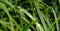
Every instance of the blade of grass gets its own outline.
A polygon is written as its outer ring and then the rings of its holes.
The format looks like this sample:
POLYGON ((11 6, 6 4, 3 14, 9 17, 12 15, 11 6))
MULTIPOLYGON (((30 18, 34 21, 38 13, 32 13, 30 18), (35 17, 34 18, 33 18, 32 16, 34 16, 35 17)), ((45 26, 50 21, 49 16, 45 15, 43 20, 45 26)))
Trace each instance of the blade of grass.
MULTIPOLYGON (((49 8, 54 8, 50 6, 49 6, 43 2, 40 2, 49 8)), ((52 28, 51 30, 53 30, 52 28)))
MULTIPOLYGON (((10 2, 10 5, 8 1, 2 1, 4 2, 8 4, 8 5, 12 7, 13 6, 10 2)), ((17 10, 13 7, 15 11, 17 10)))
POLYGON ((57 21, 56 21, 52 23, 48 29, 45 31, 49 31, 53 26, 56 22, 58 22, 58 21, 60 18, 58 18, 57 21))
MULTIPOLYGON (((44 31, 44 30, 41 25, 37 22, 36 23, 36 27, 37 31, 44 31)), ((36 17, 34 11, 33 7, 32 2, 31 0, 28 1, 30 2, 33 13, 33 16, 36 17)))
POLYGON ((11 30, 10 26, 6 25, 6 23, 4 21, 0 20, 0 22, 2 25, 2 27, 3 25, 6 30, 8 28, 9 29, 11 30), (7 28, 6 28, 6 27, 7 27, 7 28))
POLYGON ((11 21, 11 19, 9 13, 4 4, 0 2, 0 6, 4 11, 5 12, 6 12, 9 17, 11 24, 11 28, 12 30, 10 31, 14 31, 13 25, 11 21))
MULTIPOLYGON (((26 21, 29 25, 30 24, 29 20, 25 17, 24 13, 20 12, 19 12, 22 19, 26 21), (22 14, 23 14, 23 15, 22 16, 22 14)), ((31 27, 35 30, 36 30, 32 25, 31 27)))
POLYGON ((31 14, 26 11, 28 10, 20 9, 20 11, 28 15, 32 20, 30 24, 26 26, 23 30, 24 31, 28 30, 34 23, 35 25, 36 20, 31 14))
POLYGON ((38 3, 39 5, 39 1, 36 2, 36 0, 34 0, 35 8, 36 6, 37 11, 42 23, 45 30, 46 31, 47 30, 47 26, 43 18, 42 13, 39 8, 38 3))
POLYGON ((40 25, 37 21, 36 23, 36 27, 37 31, 44 31, 43 27, 41 25, 41 23, 40 25))
POLYGON ((51 29, 56 22, 57 27, 58 25, 57 30, 58 31, 59 31, 59 28, 58 23, 57 25, 59 18, 56 17, 56 14, 53 8, 52 8, 55 19, 55 22, 53 22, 47 30, 47 31, 51 29))
MULTIPOLYGON (((4 4, 0 2, 0 6, 4 11, 4 13, 5 11, 8 16, 11 22, 13 21, 18 29, 20 30, 20 27, 19 26, 11 16, 12 15, 10 15, 8 10, 4 4)), ((12 24, 11 23, 11 25, 12 25, 12 24)), ((13 28, 13 27, 12 26, 12 28, 13 28)))
MULTIPOLYGON (((49 28, 51 24, 49 20, 48 16, 46 16, 42 13, 44 15, 42 15, 47 23, 47 24, 49 28)), ((50 31, 54 31, 54 27, 50 29, 52 30, 50 31)))
POLYGON ((60 5, 60 0, 58 0, 59 2, 60 5))
POLYGON ((14 9, 15 12, 17 12, 17 10, 11 2, 8 2, 8 0, 2 0, 2 2, 3 2, 10 6, 10 8, 14 9))
POLYGON ((59 31, 59 25, 57 19, 56 13, 53 8, 52 8, 55 19, 57 22, 56 23, 57 31, 59 31))
POLYGON ((9 0, 3 0, 1 1, 7 4, 12 7, 15 7, 9 2, 7 1, 9 0))

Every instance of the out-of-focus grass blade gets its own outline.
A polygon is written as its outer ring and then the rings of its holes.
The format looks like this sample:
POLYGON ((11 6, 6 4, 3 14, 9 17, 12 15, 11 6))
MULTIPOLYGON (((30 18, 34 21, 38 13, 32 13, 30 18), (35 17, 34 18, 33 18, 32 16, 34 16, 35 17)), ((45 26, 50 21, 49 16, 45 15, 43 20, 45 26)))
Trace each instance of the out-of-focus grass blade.
POLYGON ((47 27, 47 26, 44 19, 43 20, 42 12, 38 11, 37 11, 41 20, 42 23, 45 30, 46 31, 47 27))
POLYGON ((58 18, 58 19, 54 21, 46 31, 49 31, 53 26, 56 22, 58 22, 60 18, 58 18))
POLYGON ((6 3, 10 6, 14 8, 14 10, 16 10, 11 3, 9 4, 9 2, 5 0, 6 1, 2 1, 6 3))
POLYGON ((37 22, 36 23, 36 27, 37 31, 44 31, 43 27, 37 22))
POLYGON ((37 20, 26 10, 21 8, 19 12, 22 12, 28 15, 32 20, 37 20))
MULTIPOLYGON (((9 0, 3 0, 3 2, 10 6, 13 10, 14 9, 15 12, 19 11, 14 7, 14 5, 9 2, 7 1, 9 0)), ((19 26, 17 24, 15 25, 19 26)), ((17 1, 18 0, 14 0, 16 1, 17 1)), ((17 3, 18 2, 16 2, 16 3, 17 3)), ((19 28, 20 27, 18 27, 18 28, 19 28)))
MULTIPOLYGON (((9 14, 8 10, 4 4, 0 2, 0 8, 2 8, 4 10, 4 12, 6 12, 7 15, 7 14, 11 22, 13 21, 15 23, 16 27, 20 30, 20 28, 17 23, 15 22, 15 20, 12 18, 11 15, 9 14)), ((11 24, 11 26, 14 26, 11 24)), ((12 28, 13 28, 13 27, 12 28)))
POLYGON ((23 31, 25 31, 29 29, 33 24, 35 24, 36 21, 32 21, 30 24, 25 27, 24 27, 23 31))
MULTIPOLYGON (((41 25, 37 22, 36 23, 36 27, 37 31, 44 31, 44 30, 41 25)), ((32 1, 30 0, 29 0, 32 8, 33 9, 32 1)), ((36 16, 34 15, 34 13, 35 15, 34 10, 32 10, 33 12, 34 17, 36 16)), ((42 0, 40 0, 40 1, 41 1, 42 0)))
POLYGON ((31 31, 31 29, 26 30, 29 31, 31 31))
POLYGON ((8 26, 6 24, 4 21, 0 20, 0 22, 2 25, 2 27, 3 25, 6 30, 8 28, 11 30, 12 29, 8 26), (6 27, 7 27, 7 28, 6 28, 6 27))
POLYGON ((60 5, 60 0, 58 0, 59 2, 60 5))
MULTIPOLYGON (((51 24, 49 20, 48 16, 46 16, 42 13, 44 15, 42 15, 47 23, 47 24, 49 28, 51 24)), ((51 30, 52 31, 54 30, 54 26, 51 30)))
POLYGON ((9 17, 11 23, 11 27, 12 31, 14 31, 13 24, 12 26, 11 18, 7 9, 4 4, 0 2, 0 7, 5 11, 3 12, 7 12, 6 13, 9 17))
MULTIPOLYGON (((24 20, 29 24, 30 24, 29 20, 25 17, 24 13, 20 12, 19 13, 20 15, 23 20, 24 20)), ((35 30, 36 30, 32 25, 31 27, 35 30)))
MULTIPOLYGON (((13 9, 14 9, 15 12, 17 12, 16 8, 14 6, 11 2, 8 2, 8 0, 2 0, 2 2, 6 3, 8 5, 13 9)), ((18 0, 14 0, 16 1, 18 0)))
POLYGON ((43 18, 44 18, 48 25, 49 27, 51 23, 50 24, 49 18, 42 13, 43 18))
MULTIPOLYGON (((40 2, 49 8, 53 8, 51 6, 49 6, 43 2, 40 2)), ((48 20, 48 18, 47 19, 45 18, 46 22, 47 22, 48 26, 51 24, 49 21, 47 21, 48 20), (49 22, 49 23, 48 22, 49 22)), ((51 31, 54 31, 54 28, 51 29, 51 31)))
POLYGON ((20 12, 22 12, 29 16, 32 20, 31 23, 24 28, 23 31, 25 31, 30 28, 34 23, 35 25, 36 19, 28 12, 26 12, 28 11, 24 9, 20 9, 20 12))
POLYGON ((34 0, 34 4, 37 10, 39 16, 41 20, 43 26, 45 30, 46 31, 47 30, 47 26, 43 18, 42 13, 39 8, 38 4, 40 3, 35 1, 37 0, 34 0))
POLYGON ((9 2, 7 1, 9 0, 3 0, 1 1, 7 4, 12 7, 15 7, 9 2))
MULTIPOLYGON (((57 18, 56 13, 53 8, 52 8, 55 19, 57 21, 57 18)), ((57 23, 56 21, 57 31, 59 31, 59 26, 58 21, 57 23)))

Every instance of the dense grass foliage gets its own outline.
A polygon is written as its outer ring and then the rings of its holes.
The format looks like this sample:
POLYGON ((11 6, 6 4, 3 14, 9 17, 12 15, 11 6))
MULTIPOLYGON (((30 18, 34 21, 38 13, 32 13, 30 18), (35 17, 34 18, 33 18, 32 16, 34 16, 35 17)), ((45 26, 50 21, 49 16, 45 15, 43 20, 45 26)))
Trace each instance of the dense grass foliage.
POLYGON ((0 0, 0 31, 60 31, 60 0, 0 0))

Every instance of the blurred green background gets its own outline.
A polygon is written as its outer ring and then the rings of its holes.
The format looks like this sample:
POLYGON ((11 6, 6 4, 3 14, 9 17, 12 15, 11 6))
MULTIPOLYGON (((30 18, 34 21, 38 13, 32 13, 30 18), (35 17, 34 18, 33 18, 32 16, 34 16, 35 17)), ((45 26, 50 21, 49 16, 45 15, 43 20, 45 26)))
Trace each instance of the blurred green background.
POLYGON ((0 31, 60 31, 60 0, 0 0, 0 31))

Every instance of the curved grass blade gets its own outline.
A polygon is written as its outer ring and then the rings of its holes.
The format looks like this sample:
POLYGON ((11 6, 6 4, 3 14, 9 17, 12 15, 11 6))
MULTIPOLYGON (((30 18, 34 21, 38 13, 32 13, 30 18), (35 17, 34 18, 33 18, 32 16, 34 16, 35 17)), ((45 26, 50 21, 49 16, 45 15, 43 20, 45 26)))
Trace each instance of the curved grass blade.
POLYGON ((11 27, 12 31, 14 31, 13 25, 11 21, 11 18, 7 9, 4 4, 0 2, 0 7, 5 11, 3 12, 7 12, 6 13, 9 17, 11 23, 11 27))
POLYGON ((57 22, 56 21, 57 31, 59 31, 59 25, 57 19, 56 13, 53 8, 52 8, 55 19, 57 22))
MULTIPOLYGON (((20 12, 19 13, 20 15, 23 20, 24 20, 29 24, 30 24, 29 20, 26 18, 24 13, 20 12)), ((35 30, 36 30, 32 25, 31 27, 35 30)))
POLYGON ((24 31, 28 30, 34 23, 35 25, 36 19, 28 12, 26 11, 28 10, 20 9, 20 12, 24 13, 29 16, 32 20, 30 24, 26 26, 23 30, 24 31))
MULTIPOLYGON (((19 26, 11 16, 12 15, 10 15, 8 10, 4 4, 0 2, 0 8, 2 8, 5 13, 6 11, 6 13, 8 16, 11 22, 13 21, 18 29, 20 30, 20 27, 19 26)), ((14 29, 13 26, 12 28, 14 29)), ((12 24, 11 25, 12 27, 12 24)))
POLYGON ((57 20, 50 25, 50 27, 45 31, 49 31, 53 26, 57 21, 58 23, 59 18, 60 19, 59 17, 58 20, 57 20))

